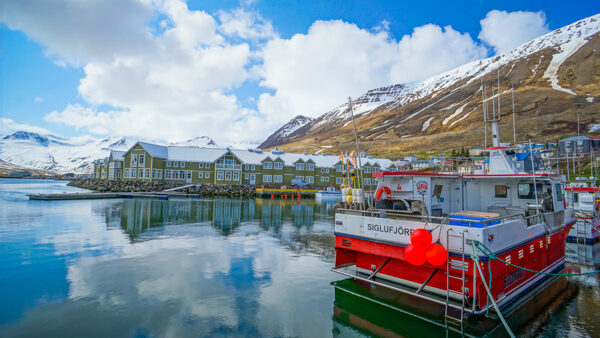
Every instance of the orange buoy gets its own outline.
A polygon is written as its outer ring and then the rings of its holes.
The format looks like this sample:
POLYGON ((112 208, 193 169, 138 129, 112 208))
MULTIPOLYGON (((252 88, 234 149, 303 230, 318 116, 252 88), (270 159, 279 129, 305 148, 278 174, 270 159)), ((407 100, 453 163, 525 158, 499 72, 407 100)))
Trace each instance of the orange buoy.
POLYGON ((445 263, 447 259, 447 252, 446 250, 442 245, 438 244, 432 244, 427 250, 425 255, 426 257, 427 262, 428 262, 432 265, 437 266, 441 265, 445 263))
POLYGON ((271 194, 271 199, 274 199, 274 194, 271 194))
POLYGON ((432 243, 432 237, 431 233, 427 230, 423 228, 418 228, 420 229, 415 229, 411 234, 410 238, 413 245, 421 247, 425 249, 427 249, 432 243))
POLYGON ((405 255, 405 259, 412 265, 417 266, 423 265, 426 261, 426 252, 424 248, 422 247, 416 246, 412 244, 410 244, 405 248, 404 255, 405 255))
POLYGON ((282 200, 284 195, 283 196, 283 193, 280 197, 282 200))

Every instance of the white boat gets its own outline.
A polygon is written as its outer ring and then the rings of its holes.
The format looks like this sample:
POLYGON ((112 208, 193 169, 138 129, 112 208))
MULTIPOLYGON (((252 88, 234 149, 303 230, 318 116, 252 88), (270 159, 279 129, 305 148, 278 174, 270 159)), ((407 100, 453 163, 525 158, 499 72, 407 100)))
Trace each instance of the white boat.
POLYGON ((578 183, 569 185, 565 188, 567 205, 573 207, 576 213, 577 221, 576 225, 570 230, 567 240, 573 242, 582 243, 584 242, 589 244, 597 242, 600 238, 600 212, 598 209, 600 206, 600 189, 597 187, 590 187, 585 183, 578 183))

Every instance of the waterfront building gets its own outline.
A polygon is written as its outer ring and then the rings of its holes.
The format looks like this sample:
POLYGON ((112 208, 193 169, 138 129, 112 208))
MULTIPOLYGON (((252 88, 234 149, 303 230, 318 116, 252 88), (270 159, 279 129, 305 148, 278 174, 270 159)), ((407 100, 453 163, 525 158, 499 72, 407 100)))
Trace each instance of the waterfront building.
MULTIPOLYGON (((94 177, 102 179, 117 179, 143 181, 178 181, 184 183, 230 184, 274 186, 291 185, 294 179, 301 180, 315 187, 337 186, 343 183, 344 166, 338 156, 321 154, 297 153, 287 153, 276 148, 270 151, 254 149, 212 148, 181 146, 164 146, 143 142, 139 142, 125 152, 111 152, 111 156, 94 162, 94 177), (115 168, 112 175, 109 168, 115 168), (116 167, 120 169, 118 177, 116 167)), ((365 187, 375 184, 371 174, 380 171, 397 171, 397 165, 388 159, 364 156, 360 158, 363 170, 362 174, 365 187)))

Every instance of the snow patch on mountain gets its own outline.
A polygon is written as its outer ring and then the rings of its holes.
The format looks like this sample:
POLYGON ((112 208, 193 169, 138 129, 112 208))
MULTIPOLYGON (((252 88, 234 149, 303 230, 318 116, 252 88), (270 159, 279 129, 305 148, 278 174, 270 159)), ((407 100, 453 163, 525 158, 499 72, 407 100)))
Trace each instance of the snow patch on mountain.
POLYGON ((218 146, 214 140, 207 136, 200 136, 183 142, 173 143, 171 145, 180 146, 184 146, 203 147, 216 147, 218 146))

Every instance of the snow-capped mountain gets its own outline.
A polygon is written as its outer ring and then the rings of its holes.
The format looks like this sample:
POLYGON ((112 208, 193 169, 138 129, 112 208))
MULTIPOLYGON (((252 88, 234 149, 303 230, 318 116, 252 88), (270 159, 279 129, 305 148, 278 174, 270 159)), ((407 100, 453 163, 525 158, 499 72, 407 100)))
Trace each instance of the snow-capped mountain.
POLYGON ((278 144, 283 140, 289 137, 291 137, 300 129, 314 120, 312 118, 301 115, 298 115, 281 127, 276 131, 266 140, 259 145, 259 148, 267 148, 278 144))
POLYGON ((182 146, 207 147, 216 147, 218 146, 214 140, 209 137, 205 136, 200 136, 183 142, 172 143, 171 145, 182 146))
MULTIPOLYGON (((501 115, 512 114, 511 90, 514 86, 515 110, 518 115, 517 138, 521 140, 534 137, 549 137, 567 133, 573 130, 573 114, 576 108, 587 113, 582 123, 591 123, 599 118, 598 100, 593 98, 600 95, 600 73, 596 65, 600 63, 600 14, 583 19, 527 42, 505 54, 474 61, 416 83, 395 85, 372 90, 353 100, 354 111, 359 131, 359 136, 367 150, 390 151, 390 143, 399 152, 418 150, 446 150, 460 143, 464 146, 483 144, 482 83, 486 84, 487 97, 492 97, 492 85, 497 99, 499 81, 501 96, 501 115), (423 142, 428 142, 427 149, 423 148, 423 142)), ((289 151, 298 151, 310 144, 317 150, 321 144, 337 144, 339 148, 348 147, 353 138, 348 107, 346 103, 322 115, 287 137, 283 137, 268 146, 282 146, 289 151)), ((512 137, 512 119, 505 118, 500 124, 509 124, 512 137)))

